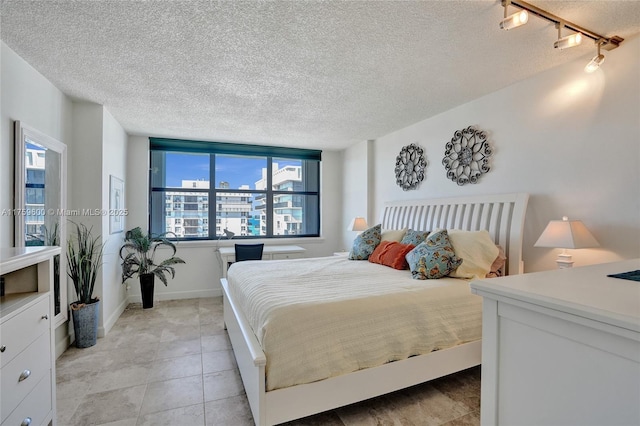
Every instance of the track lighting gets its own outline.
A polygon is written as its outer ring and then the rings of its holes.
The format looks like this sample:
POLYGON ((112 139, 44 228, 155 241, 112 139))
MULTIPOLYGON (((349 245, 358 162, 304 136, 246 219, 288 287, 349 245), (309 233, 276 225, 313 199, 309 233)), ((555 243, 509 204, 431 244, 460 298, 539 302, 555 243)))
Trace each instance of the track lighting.
POLYGON ((591 59, 591 61, 586 65, 585 70, 586 72, 591 73, 595 72, 605 60, 605 56, 600 53, 601 41, 596 41, 597 47, 597 55, 591 59))
POLYGON ((506 30, 507 30, 521 26, 527 23, 528 19, 528 12, 525 10, 521 10, 507 17, 507 8, 511 1, 505 1, 504 8, 504 19, 500 23, 500 28, 506 30))
POLYGON ((554 24, 558 30, 558 39, 554 43, 554 48, 563 49, 577 46, 582 42, 585 37, 593 40, 597 43, 598 54, 589 63, 584 70, 588 72, 594 72, 604 61, 604 55, 600 54, 601 47, 607 50, 612 50, 618 47, 624 39, 618 36, 609 37, 605 37, 592 31, 563 19, 546 11, 521 0, 501 0, 501 3, 504 8, 504 18, 500 23, 500 28, 506 30, 523 25, 528 22, 528 15, 531 14, 548 21, 554 24), (507 9, 510 5, 518 8, 522 10, 507 17, 507 9), (574 33, 564 37, 561 36, 562 27, 574 33))
POLYGON ((554 48, 563 49, 578 46, 582 41, 582 34, 578 32, 565 37, 561 37, 561 30, 564 25, 562 23, 557 24, 558 30, 558 40, 554 42, 554 48))
POLYGON ((554 48, 562 49, 567 48, 574 47, 582 43, 582 36, 580 33, 576 33, 559 39, 554 43, 554 48))
POLYGON ((521 26, 527 23, 528 19, 528 11, 522 10, 507 17, 501 21, 500 26, 501 29, 507 30, 521 26))

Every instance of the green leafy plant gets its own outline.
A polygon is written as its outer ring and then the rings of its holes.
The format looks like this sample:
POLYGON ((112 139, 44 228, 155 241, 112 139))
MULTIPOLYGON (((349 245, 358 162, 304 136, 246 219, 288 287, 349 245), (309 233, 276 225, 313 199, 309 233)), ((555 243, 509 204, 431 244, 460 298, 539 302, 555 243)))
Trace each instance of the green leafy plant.
POLYGON ((98 272, 102 264, 103 248, 100 240, 100 236, 94 237, 92 234, 92 229, 83 224, 74 223, 75 227, 75 234, 70 236, 67 246, 67 260, 68 268, 67 273, 73 282, 77 298, 77 301, 73 304, 89 304, 97 301, 93 296, 94 288, 98 272))
POLYGON ((48 246, 58 246, 60 241, 59 236, 59 225, 57 221, 52 224, 54 225, 49 228, 43 225, 44 243, 48 246))
POLYGON ((177 248, 175 244, 166 237, 169 234, 163 234, 156 236, 149 234, 144 234, 139 226, 135 228, 126 232, 124 243, 120 249, 120 257, 122 260, 122 283, 135 275, 152 274, 156 275, 167 287, 167 278, 165 274, 169 273, 172 279, 175 277, 174 265, 186 262, 176 256, 177 248), (159 262, 155 260, 156 252, 159 247, 168 247, 172 252, 169 257, 159 262))

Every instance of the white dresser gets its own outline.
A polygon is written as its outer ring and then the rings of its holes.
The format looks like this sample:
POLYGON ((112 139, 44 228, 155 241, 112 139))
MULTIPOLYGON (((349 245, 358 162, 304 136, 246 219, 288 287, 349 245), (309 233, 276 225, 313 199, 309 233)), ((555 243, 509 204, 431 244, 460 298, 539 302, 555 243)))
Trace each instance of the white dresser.
MULTIPOLYGON (((279 260, 288 259, 303 258, 306 251, 306 249, 296 245, 264 245, 262 260, 279 260)), ((235 247, 220 247, 219 252, 222 260, 223 270, 223 278, 227 278, 227 272, 228 268, 235 260, 235 247)))
POLYGON ((0 248, 0 270, 5 294, 0 299, 0 426, 38 426, 56 423, 55 388, 55 362, 52 289, 53 257, 61 252, 59 247, 0 248))
POLYGON ((640 269, 640 259, 627 261, 475 281, 471 283, 472 292, 483 297, 483 318, 481 424, 486 425, 640 425, 640 282, 608 277, 607 275, 640 269))

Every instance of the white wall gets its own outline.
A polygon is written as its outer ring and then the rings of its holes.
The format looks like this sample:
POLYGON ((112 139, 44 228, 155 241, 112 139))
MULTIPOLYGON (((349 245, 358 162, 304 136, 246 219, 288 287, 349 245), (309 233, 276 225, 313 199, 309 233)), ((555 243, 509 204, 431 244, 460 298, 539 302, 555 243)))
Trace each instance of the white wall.
MULTIPOLYGON (((560 219, 563 215, 582 220, 601 244, 601 248, 576 250, 572 253, 576 266, 640 257, 640 37, 623 42, 618 49, 606 53, 606 62, 596 73, 586 74, 583 70, 588 58, 575 61, 377 139, 374 145, 374 197, 360 198, 361 202, 371 204, 378 213, 385 201, 493 193, 528 192, 531 196, 525 224, 524 258, 526 272, 553 269, 559 250, 532 247, 549 220, 560 219), (446 178, 442 161, 445 144, 453 137, 454 131, 473 125, 487 132, 494 151, 491 170, 476 185, 468 184, 461 187, 446 178), (428 161, 425 181, 416 190, 405 192, 395 184, 394 170, 396 157, 402 147, 415 142, 424 148, 428 161)), ((348 151, 345 157, 345 175, 355 167, 348 151)))
POLYGON ((104 247, 101 272, 96 281, 95 295, 101 299, 100 320, 98 334, 102 337, 110 330, 126 306, 126 294, 120 278, 121 270, 118 252, 125 233, 110 234, 109 207, 110 174, 126 181, 126 157, 128 138, 122 127, 102 105, 88 102, 74 102, 73 109, 73 144, 70 150, 69 191, 72 195, 71 209, 88 210, 98 209, 107 213, 93 216, 86 215, 73 219, 93 228, 93 234, 101 236, 104 247))
MULTIPOLYGON (((106 215, 102 216, 101 226, 104 243, 102 277, 102 293, 103 297, 102 316, 102 332, 107 333, 111 328, 124 310, 128 302, 125 287, 121 282, 121 272, 119 250, 124 238, 124 232, 112 233, 110 227, 111 211, 106 215)), ((103 108, 102 121, 102 168, 101 197, 102 209, 109 211, 110 207, 110 176, 112 175, 126 182, 127 178, 126 169, 128 136, 122 127, 113 117, 106 108, 103 108)), ((128 218, 124 215, 124 229, 126 229, 128 218)))
MULTIPOLYGON (((158 300, 218 296, 222 294, 219 282, 222 275, 222 263, 217 251, 218 247, 231 246, 235 243, 232 239, 216 241, 178 242, 178 254, 187 264, 176 266, 176 277, 168 282, 168 287, 156 280, 154 298, 158 300)), ((306 248, 306 257, 328 256, 341 247, 340 238, 342 234, 340 225, 343 221, 342 216, 342 187, 343 183, 342 152, 330 151, 323 151, 322 156, 321 183, 321 201, 322 229, 320 238, 302 238, 280 239, 276 242, 268 240, 256 240, 268 244, 294 244, 306 248)), ((139 226, 146 232, 148 228, 148 196, 149 142, 147 137, 131 136, 128 143, 127 154, 128 159, 127 168, 128 179, 126 184, 127 204, 130 210, 128 218, 127 230, 139 226)), ((141 302, 139 282, 136 278, 128 280, 128 302, 141 302)))
MULTIPOLYGON (((102 144, 102 126, 103 106, 88 102, 73 102, 73 137, 68 149, 68 191, 70 195, 68 203, 69 209, 82 211, 100 209, 102 208, 102 162, 101 158, 102 144)), ((105 236, 102 231, 102 217, 98 215, 83 215, 69 218, 68 231, 70 235, 74 235, 76 230, 74 223, 83 224, 90 228, 94 237, 100 235, 104 244, 105 236)), ((99 316, 99 336, 104 336, 104 327, 105 299, 102 288, 103 278, 103 272, 97 276, 93 294, 101 300, 101 306, 99 316)), ((69 294, 69 303, 77 300, 76 293, 72 290, 69 294)), ((69 334, 73 337, 73 328, 70 321, 69 334)), ((69 285, 73 290, 73 284, 70 280, 69 285)))
POLYGON ((373 147, 374 141, 363 141, 345 150, 343 154, 343 162, 344 184, 342 185, 343 215, 340 225, 341 237, 340 251, 348 251, 356 233, 346 230, 351 221, 355 217, 364 217, 368 224, 374 225, 377 217, 373 207, 373 147))
MULTIPOLYGON (((68 145, 71 135, 71 111, 72 103, 66 96, 5 44, 0 42, 0 90, 2 94, 0 104, 0 209, 13 209, 14 179, 14 143, 13 120, 20 120, 25 124, 68 145)), ((13 247, 13 231, 14 223, 12 215, 0 215, 0 247, 13 247)))

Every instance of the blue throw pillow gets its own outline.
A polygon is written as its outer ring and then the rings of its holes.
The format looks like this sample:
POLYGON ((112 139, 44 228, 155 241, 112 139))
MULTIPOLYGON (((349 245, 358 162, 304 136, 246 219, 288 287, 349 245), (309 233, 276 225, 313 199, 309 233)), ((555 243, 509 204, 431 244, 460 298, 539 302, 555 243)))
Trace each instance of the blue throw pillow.
POLYGON ((350 252, 348 258, 352 260, 367 260, 381 240, 381 223, 364 231, 354 239, 352 250, 350 252))
POLYGON ((457 257, 450 241, 446 230, 441 230, 436 232, 429 234, 427 238, 406 255, 406 259, 408 263, 414 279, 437 279, 448 275, 456 270, 463 260, 457 257))
POLYGON ((429 231, 419 231, 408 229, 401 241, 402 244, 411 244, 417 247, 421 243, 425 241, 425 240, 429 234, 429 231))

